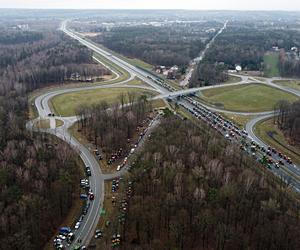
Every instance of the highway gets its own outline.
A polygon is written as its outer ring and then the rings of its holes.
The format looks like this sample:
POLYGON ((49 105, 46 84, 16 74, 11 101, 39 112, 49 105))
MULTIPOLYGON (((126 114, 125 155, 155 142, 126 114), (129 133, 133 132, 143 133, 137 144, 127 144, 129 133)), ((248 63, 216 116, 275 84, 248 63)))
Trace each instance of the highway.
POLYGON ((182 86, 186 86, 188 85, 193 73, 193 72, 196 68, 197 64, 198 64, 204 59, 205 55, 210 47, 212 46, 215 40, 218 36, 222 34, 223 31, 227 28, 228 20, 226 20, 223 26, 217 33, 206 45, 204 49, 197 58, 193 59, 190 65, 192 65, 191 66, 183 80, 181 81, 180 85, 182 86))
MULTIPOLYGON (((104 188, 104 180, 111 179, 119 176, 127 169, 125 168, 116 174, 106 175, 102 173, 99 164, 92 153, 84 146, 79 143, 76 139, 69 134, 68 129, 77 121, 77 117, 66 117, 56 116, 51 118, 52 120, 58 119, 64 122, 63 126, 54 129, 53 123, 51 128, 43 131, 55 135, 68 143, 78 151, 85 165, 90 166, 92 173, 90 180, 90 185, 95 195, 95 200, 91 202, 89 210, 87 214, 84 218, 79 229, 75 231, 75 242, 66 248, 71 250, 75 243, 80 239, 83 245, 88 245, 96 228, 100 215, 100 210, 103 204, 104 188)), ((39 116, 36 120, 27 123, 27 128, 32 130, 34 122, 39 119, 49 118, 48 114, 52 113, 49 103, 50 99, 55 96, 67 93, 91 89, 109 88, 120 87, 135 88, 138 86, 125 85, 137 76, 152 87, 141 87, 139 88, 155 90, 159 94, 159 98, 165 98, 183 95, 204 89, 205 88, 199 88, 175 91, 171 91, 156 82, 153 76, 113 55, 103 49, 73 33, 66 28, 66 21, 61 24, 61 30, 71 37, 75 39, 92 50, 98 53, 114 64, 126 70, 129 74, 129 78, 123 81, 100 86, 95 86, 59 89, 57 90, 50 90, 50 92, 42 94, 35 99, 35 103, 39 116)), ((253 132, 253 128, 258 121, 264 117, 271 116, 270 112, 259 113, 260 117, 250 121, 246 128, 251 138, 261 145, 267 146, 263 142, 258 139, 253 132)), ((277 175, 286 177, 291 179, 292 185, 300 192, 300 182, 285 171, 275 169, 273 172, 277 175)), ((289 170, 292 174, 300 176, 299 168, 296 166, 289 170)), ((244 76, 241 82, 234 84, 246 84, 254 80, 244 76)), ((300 96, 299 92, 279 87, 283 90, 300 96)), ((110 68, 115 75, 115 80, 121 76, 110 68)), ((193 108, 193 103, 185 103, 189 108, 193 108)), ((273 85, 273 81, 268 81, 263 84, 273 85)), ((215 111, 212 107, 204 106, 209 109, 215 111)), ((205 87, 208 88, 215 88, 216 86, 205 87)), ((225 85, 217 85, 218 88, 225 85)), ((153 126, 158 125, 155 121, 153 126)), ((231 113, 237 114, 236 111, 231 113)))

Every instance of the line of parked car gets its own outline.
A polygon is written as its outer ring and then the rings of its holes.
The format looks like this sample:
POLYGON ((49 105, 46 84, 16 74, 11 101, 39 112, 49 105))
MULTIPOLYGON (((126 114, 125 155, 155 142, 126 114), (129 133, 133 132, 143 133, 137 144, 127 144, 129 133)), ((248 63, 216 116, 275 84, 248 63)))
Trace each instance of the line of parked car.
MULTIPOLYGON (((85 168, 86 178, 80 180, 80 187, 82 191, 80 195, 80 199, 82 200, 84 205, 83 205, 81 214, 77 220, 74 226, 73 230, 69 227, 61 227, 58 234, 54 239, 53 244, 56 250, 57 249, 65 249, 65 246, 69 246, 73 241, 75 239, 75 235, 76 231, 80 228, 81 225, 85 215, 87 214, 90 207, 91 202, 94 200, 95 196, 91 189, 90 188, 89 179, 88 179, 91 175, 91 171, 90 166, 86 165, 85 168)), ((86 249, 85 246, 81 246, 80 244, 74 247, 74 249, 86 249)))
POLYGON ((181 97, 190 104, 179 101, 179 105, 185 109, 194 116, 198 119, 200 119, 207 123, 213 128, 223 135, 226 139, 233 142, 240 143, 241 149, 247 152, 258 159, 262 163, 266 162, 264 159, 267 157, 267 164, 264 164, 269 168, 274 167, 278 168, 285 165, 294 165, 291 159, 280 152, 273 148, 265 148, 259 145, 250 138, 248 137, 248 133, 244 130, 240 129, 232 122, 226 119, 219 114, 211 111, 203 106, 198 102, 187 96, 181 97))
POLYGON ((132 144, 132 148, 130 150, 128 154, 123 160, 117 167, 117 171, 119 171, 124 167, 127 165, 128 157, 133 154, 134 154, 136 149, 143 139, 147 133, 149 129, 153 124, 155 119, 148 117, 148 119, 142 122, 145 124, 149 118, 150 121, 147 127, 145 128, 144 129, 142 125, 137 128, 138 132, 139 130, 140 132, 139 136, 135 144, 132 144))
MULTIPOLYGON (((119 202, 119 210, 118 221, 119 225, 123 226, 125 223, 127 216, 128 211, 129 201, 132 196, 133 188, 133 183, 130 181, 129 181, 125 190, 126 190, 126 192, 122 199, 119 202)), ((120 227, 118 226, 117 225, 115 229, 117 232, 112 235, 111 240, 111 247, 114 248, 118 248, 121 244, 121 234, 118 232, 120 227)), ((113 206, 116 206, 117 202, 116 203, 115 197, 112 201, 113 206)))

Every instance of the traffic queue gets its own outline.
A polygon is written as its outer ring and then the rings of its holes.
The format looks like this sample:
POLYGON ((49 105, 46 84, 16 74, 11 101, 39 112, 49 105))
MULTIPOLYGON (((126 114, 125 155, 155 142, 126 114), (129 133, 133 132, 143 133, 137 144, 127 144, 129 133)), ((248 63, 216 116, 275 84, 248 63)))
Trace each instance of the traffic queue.
POLYGON ((232 122, 226 119, 219 114, 211 111, 190 97, 186 96, 182 96, 183 101, 179 101, 179 105, 185 109, 195 117, 200 120, 202 120, 207 123, 211 127, 218 131, 222 135, 228 140, 240 144, 240 148, 248 153, 254 157, 261 163, 268 167, 270 169, 273 167, 278 168, 281 166, 293 166, 292 160, 274 148, 269 147, 267 148, 258 144, 249 137, 247 132, 241 129, 232 122))
MULTIPOLYGON (((90 187, 89 180, 88 178, 91 176, 91 171, 90 166, 86 165, 85 168, 86 178, 80 180, 80 185, 81 191, 80 198, 83 202, 83 204, 82 211, 73 228, 72 230, 70 227, 61 227, 59 230, 58 235, 54 238, 53 243, 55 249, 65 249, 66 246, 70 246, 74 240, 76 231, 79 229, 84 219, 84 216, 87 214, 90 207, 91 202, 94 200, 95 196, 90 187)), ((80 244, 74 247, 74 249, 85 249, 85 246, 81 246, 80 244)), ((80 243, 82 242, 77 242, 80 243)))

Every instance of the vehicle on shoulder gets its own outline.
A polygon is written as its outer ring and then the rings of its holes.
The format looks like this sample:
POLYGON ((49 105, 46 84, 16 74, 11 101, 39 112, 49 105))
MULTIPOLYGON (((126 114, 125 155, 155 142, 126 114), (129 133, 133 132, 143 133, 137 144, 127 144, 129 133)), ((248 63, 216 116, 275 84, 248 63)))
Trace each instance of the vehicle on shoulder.
POLYGON ((86 167, 86 172, 87 176, 91 176, 91 169, 88 167, 86 167))
POLYGON ((71 233, 71 228, 69 227, 61 227, 59 230, 59 234, 63 235, 67 235, 67 234, 71 233))
POLYGON ((87 214, 90 204, 91 203, 87 203, 83 209, 83 212, 82 212, 85 216, 87 214))
POLYGON ((94 200, 95 196, 93 193, 90 193, 89 198, 91 201, 94 200))
POLYGON ((97 239, 104 237, 103 236, 103 234, 101 230, 99 229, 98 228, 95 232, 95 237, 94 235, 95 239, 97 239))
POLYGON ((74 240, 75 236, 74 233, 70 232, 72 233, 70 233, 67 235, 67 239, 68 243, 70 243, 74 240))
POLYGON ((61 244, 60 244, 56 246, 56 249, 60 249, 58 250, 63 249, 64 249, 64 246, 61 244))
POLYGON ((57 237, 57 239, 60 239, 62 241, 66 240, 66 236, 62 234, 59 234, 57 237))
POLYGON ((87 200, 88 196, 87 194, 80 194, 80 199, 85 200, 87 200))
POLYGON ((81 222, 77 221, 79 222, 76 222, 74 229, 75 227, 75 229, 79 229, 79 228, 81 224, 81 222))

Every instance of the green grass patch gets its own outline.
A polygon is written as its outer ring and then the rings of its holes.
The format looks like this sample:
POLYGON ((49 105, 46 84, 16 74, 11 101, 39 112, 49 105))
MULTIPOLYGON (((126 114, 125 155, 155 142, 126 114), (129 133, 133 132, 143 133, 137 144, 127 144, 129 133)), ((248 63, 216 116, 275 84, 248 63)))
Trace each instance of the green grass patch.
POLYGON ((144 95, 149 97, 154 96, 156 92, 147 90, 143 90, 138 88, 123 88, 107 88, 92 90, 81 91, 64 94, 56 96, 50 101, 55 113, 58 115, 67 116, 74 116, 76 108, 81 105, 86 105, 88 106, 100 103, 101 101, 105 101, 109 104, 117 103, 119 100, 119 95, 122 93, 126 94, 127 93, 134 93, 138 97, 144 95))
POLYGON ((238 115, 225 113, 221 113, 222 116, 231 121, 240 128, 243 129, 247 123, 249 121, 254 117, 252 116, 242 115, 238 115))
POLYGON ((228 110, 246 112, 255 112, 268 111, 273 110, 275 104, 280 100, 287 100, 294 103, 298 98, 294 95, 285 92, 278 89, 261 84, 251 83, 253 84, 248 84, 233 86, 228 86, 210 89, 202 91, 202 95, 199 97, 205 102, 214 106, 228 110))
POLYGON ((282 86, 287 87, 300 91, 300 80, 277 80, 272 82, 274 82, 274 83, 282 86))
POLYGON ((135 58, 130 58, 122 56, 121 56, 124 60, 133 65, 139 67, 144 68, 148 70, 152 70, 153 68, 153 66, 152 65, 145 62, 139 59, 135 58))
POLYGON ((126 85, 141 86, 148 87, 152 87, 140 79, 136 77, 137 78, 133 78, 135 79, 127 83, 126 84, 126 85))
POLYGON ((65 123, 61 120, 57 119, 55 120, 56 124, 56 127, 60 127, 65 123))
POLYGON ((168 106, 168 105, 164 99, 159 99, 155 100, 152 100, 151 102, 153 110, 154 109, 158 109, 163 108, 168 106))
POLYGON ((273 123, 273 119, 267 119, 269 120, 262 121, 255 126, 254 130, 258 137, 262 140, 267 144, 277 149, 291 158, 295 163, 300 164, 300 157, 296 154, 291 151, 298 152, 299 155, 300 153, 300 148, 295 146, 290 145, 289 141, 287 139, 281 130, 277 128, 277 126, 273 123), (271 131, 273 137, 268 136, 269 135, 271 131))
POLYGON ((33 127, 35 128, 42 129, 49 129, 50 127, 50 120, 48 119, 43 119, 39 120, 35 122, 33 127))
POLYGON ((129 73, 125 70, 117 65, 110 61, 106 58, 99 54, 95 53, 94 52, 94 57, 96 58, 108 67, 116 71, 120 76, 121 77, 115 80, 109 82, 111 83, 123 81, 129 78, 129 73))
POLYGON ((242 81, 242 78, 240 77, 229 75, 229 77, 227 81, 224 83, 236 83, 242 81))
POLYGON ((148 70, 152 70, 154 66, 140 59, 136 58, 130 58, 116 52, 106 47, 101 44, 99 44, 86 37, 84 37, 84 39, 90 42, 96 46, 97 46, 117 57, 135 66, 143 68, 148 70))
POLYGON ((279 67, 279 54, 277 53, 266 53, 264 57, 264 75, 268 77, 273 77, 280 76, 279 67))

